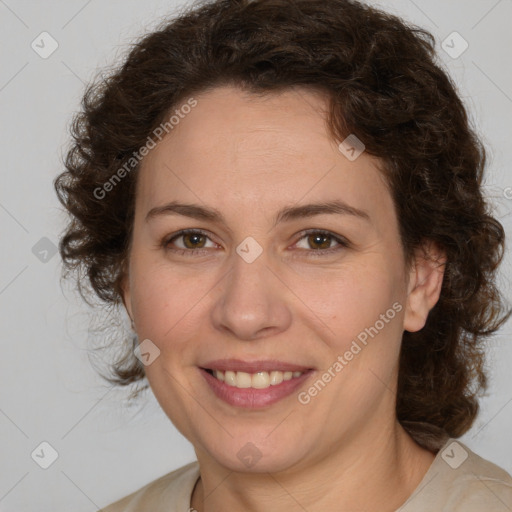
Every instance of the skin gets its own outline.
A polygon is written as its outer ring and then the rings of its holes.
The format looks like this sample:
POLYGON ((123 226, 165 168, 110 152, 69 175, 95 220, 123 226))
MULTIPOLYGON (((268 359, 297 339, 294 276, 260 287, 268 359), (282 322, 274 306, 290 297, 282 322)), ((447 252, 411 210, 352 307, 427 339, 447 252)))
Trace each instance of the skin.
POLYGON ((395 414, 397 369, 402 333, 421 329, 439 297, 444 270, 424 254, 439 260, 443 254, 427 242, 409 268, 405 264, 394 207, 376 158, 364 153, 351 163, 338 149, 338 143, 329 136, 325 122, 326 99, 317 91, 293 89, 258 97, 230 86, 221 86, 196 96, 197 106, 145 157, 138 177, 133 235, 123 299, 140 341, 149 338, 161 353, 145 370, 152 389, 165 413, 195 448, 201 471, 190 505, 200 512, 227 510, 267 511, 395 510, 413 493, 435 456, 417 445, 398 423, 395 414), (355 337, 378 320, 397 301, 403 308, 306 406, 298 402, 297 393, 261 410, 236 409, 217 398, 206 384, 197 367, 217 358, 276 359, 316 369, 299 391, 307 390, 350 346, 355 337), (274 215, 284 207, 339 200, 368 213, 369 221, 349 214, 322 214, 273 224, 274 215), (226 223, 174 214, 159 215, 146 220, 147 212, 174 200, 219 210, 226 223), (253 237, 264 251, 253 263, 246 263, 235 250, 247 236, 253 237), (249 469, 236 455, 250 441, 263 456, 249 469), (307 229, 323 229, 350 242, 346 248, 328 237, 317 242, 301 232, 307 229), (206 231, 205 238, 180 237, 166 248, 160 243, 186 227, 206 231))

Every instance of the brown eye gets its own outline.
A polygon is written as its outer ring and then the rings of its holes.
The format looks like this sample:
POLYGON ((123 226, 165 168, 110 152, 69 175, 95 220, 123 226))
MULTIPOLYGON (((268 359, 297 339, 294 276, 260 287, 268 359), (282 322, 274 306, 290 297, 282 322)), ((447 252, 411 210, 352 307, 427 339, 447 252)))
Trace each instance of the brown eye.
POLYGON ((176 252, 183 253, 187 252, 194 253, 194 250, 200 250, 204 249, 215 248, 216 243, 213 243, 208 235, 200 231, 194 230, 183 230, 173 236, 162 241, 162 245, 164 249, 176 252))
POLYGON ((316 249, 329 249, 331 245, 332 239, 333 238, 331 235, 320 233, 317 233, 308 235, 308 242, 311 248, 316 249))
POLYGON ((332 233, 328 231, 318 230, 311 230, 302 232, 301 237, 295 245, 299 249, 301 253, 305 253, 313 257, 325 256, 334 253, 336 253, 350 247, 350 242, 343 237, 332 233))
POLYGON ((185 247, 191 249, 199 248, 203 248, 206 240, 205 236, 199 233, 190 233, 181 235, 185 247))

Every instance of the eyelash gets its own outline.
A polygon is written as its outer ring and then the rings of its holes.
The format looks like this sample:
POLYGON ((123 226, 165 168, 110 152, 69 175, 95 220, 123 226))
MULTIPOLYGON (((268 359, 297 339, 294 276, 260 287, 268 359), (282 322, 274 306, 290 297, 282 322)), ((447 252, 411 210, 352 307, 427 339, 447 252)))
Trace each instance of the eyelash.
MULTIPOLYGON (((311 257, 320 257, 340 251, 341 249, 350 247, 350 243, 344 238, 329 231, 320 229, 309 229, 299 233, 300 236, 296 243, 297 243, 308 235, 317 234, 329 237, 340 245, 326 249, 299 249, 302 251, 309 252, 311 257)), ((181 255, 187 255, 200 253, 208 249, 203 248, 193 249, 169 248, 169 246, 172 242, 181 237, 189 234, 200 235, 210 238, 206 232, 198 229, 186 229, 180 231, 169 238, 164 238, 161 243, 161 246, 165 249, 181 255)))

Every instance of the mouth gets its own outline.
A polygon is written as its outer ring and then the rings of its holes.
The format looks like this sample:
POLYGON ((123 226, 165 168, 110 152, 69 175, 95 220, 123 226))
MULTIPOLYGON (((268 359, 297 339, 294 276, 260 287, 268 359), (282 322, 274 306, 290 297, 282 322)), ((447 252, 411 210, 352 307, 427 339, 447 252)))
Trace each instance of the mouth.
POLYGON ((269 371, 262 371, 254 373, 250 373, 239 371, 234 371, 230 370, 226 371, 205 369, 208 373, 221 382, 223 382, 227 385, 242 389, 252 388, 253 389, 266 389, 272 386, 278 385, 285 381, 300 377, 305 372, 297 371, 292 372, 290 371, 283 372, 278 370, 269 371))
POLYGON ((311 368, 275 361, 244 362, 244 361, 231 359, 214 361, 198 367, 210 388, 218 398, 233 406, 248 408, 259 408, 271 405, 287 397, 300 387, 307 378, 315 371, 311 368))

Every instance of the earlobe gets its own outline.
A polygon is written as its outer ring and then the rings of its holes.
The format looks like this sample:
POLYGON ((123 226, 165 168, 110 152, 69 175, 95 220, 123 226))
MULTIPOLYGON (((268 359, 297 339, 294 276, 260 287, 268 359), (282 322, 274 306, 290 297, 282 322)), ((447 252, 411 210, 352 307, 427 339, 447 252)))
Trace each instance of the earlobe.
POLYGON ((434 307, 438 300, 441 292, 446 262, 446 255, 437 245, 432 242, 426 242, 421 248, 417 249, 414 260, 411 267, 408 284, 408 293, 405 311, 404 322, 404 330, 411 332, 415 332, 420 330, 424 327, 430 310, 434 307))

